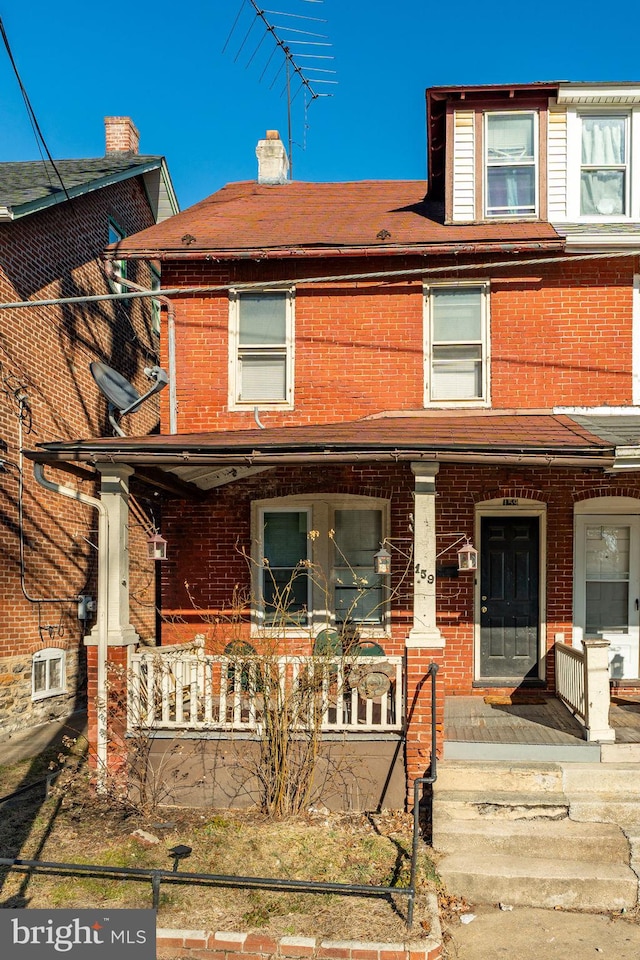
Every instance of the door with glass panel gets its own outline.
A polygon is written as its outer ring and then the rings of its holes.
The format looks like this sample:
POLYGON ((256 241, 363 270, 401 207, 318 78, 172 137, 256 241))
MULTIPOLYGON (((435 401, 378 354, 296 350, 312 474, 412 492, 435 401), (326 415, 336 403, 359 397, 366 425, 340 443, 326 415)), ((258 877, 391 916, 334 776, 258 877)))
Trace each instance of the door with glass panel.
POLYGON ((576 632, 578 638, 604 638, 610 640, 610 673, 613 678, 633 679, 639 677, 640 569, 640 518, 620 516, 595 515, 577 518, 576 531, 576 559, 575 610, 576 632))

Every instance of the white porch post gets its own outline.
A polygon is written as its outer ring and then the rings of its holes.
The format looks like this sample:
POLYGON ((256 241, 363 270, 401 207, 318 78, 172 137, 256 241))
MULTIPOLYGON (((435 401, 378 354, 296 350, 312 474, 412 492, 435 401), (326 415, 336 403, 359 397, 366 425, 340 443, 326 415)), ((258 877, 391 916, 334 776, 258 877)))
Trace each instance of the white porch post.
POLYGON ((436 477, 440 465, 436 462, 415 462, 410 465, 415 478, 414 536, 413 574, 414 578, 413 625, 406 642, 406 647, 421 647, 436 648, 444 646, 444 639, 436 625, 436 536, 435 519, 436 477))
MULTIPOLYGON (((108 544, 99 544, 99 578, 101 565, 108 564, 106 576, 108 584, 107 625, 107 645, 112 646, 124 646, 137 643, 140 638, 130 622, 129 595, 128 501, 129 491, 129 477, 134 472, 132 467, 117 464, 97 463, 96 467, 101 475, 101 485, 100 498, 105 507, 108 519, 108 544)), ((88 644, 97 643, 97 625, 86 640, 88 644)))
POLYGON ((586 713, 585 720, 587 741, 615 742, 615 732, 609 725, 610 692, 609 681, 609 640, 600 638, 584 638, 583 643, 585 658, 585 701, 586 713))

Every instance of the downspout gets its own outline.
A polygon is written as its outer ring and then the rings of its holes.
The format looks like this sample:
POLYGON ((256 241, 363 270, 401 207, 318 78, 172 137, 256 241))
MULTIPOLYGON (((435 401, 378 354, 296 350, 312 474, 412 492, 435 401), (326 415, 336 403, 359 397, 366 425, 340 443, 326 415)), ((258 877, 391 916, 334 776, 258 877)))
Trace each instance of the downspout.
POLYGON ((168 359, 169 391, 169 434, 177 434, 177 393, 175 353, 176 349, 175 342, 175 310, 171 299, 146 288, 115 273, 112 260, 105 260, 105 266, 107 277, 112 283, 121 285, 139 292, 144 293, 164 304, 167 310, 167 337, 168 359))
POLYGON ((107 768, 107 739, 108 723, 107 690, 108 614, 109 572, 109 525, 107 509, 102 501, 80 491, 48 479, 44 475, 44 464, 34 462, 34 475, 38 483, 47 490, 94 508, 98 511, 98 543, 103 555, 99 558, 98 573, 97 621, 97 737, 96 746, 98 791, 104 793, 107 768))

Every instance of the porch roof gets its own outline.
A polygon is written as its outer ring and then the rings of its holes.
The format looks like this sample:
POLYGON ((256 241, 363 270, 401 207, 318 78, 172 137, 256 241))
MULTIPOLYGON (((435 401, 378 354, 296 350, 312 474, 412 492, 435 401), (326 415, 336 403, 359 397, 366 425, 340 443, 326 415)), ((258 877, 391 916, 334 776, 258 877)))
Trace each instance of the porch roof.
MULTIPOLYGON (((34 461, 51 464, 112 462, 130 464, 141 474, 156 466, 204 489, 217 485, 212 476, 229 468, 258 468, 295 463, 417 461, 518 463, 534 465, 613 468, 617 452, 614 440, 596 433, 588 419, 545 411, 420 411, 373 415, 363 420, 302 426, 288 426, 169 435, 104 438, 40 444, 26 455, 34 461)), ((637 434, 640 440, 640 417, 637 418, 637 434)))

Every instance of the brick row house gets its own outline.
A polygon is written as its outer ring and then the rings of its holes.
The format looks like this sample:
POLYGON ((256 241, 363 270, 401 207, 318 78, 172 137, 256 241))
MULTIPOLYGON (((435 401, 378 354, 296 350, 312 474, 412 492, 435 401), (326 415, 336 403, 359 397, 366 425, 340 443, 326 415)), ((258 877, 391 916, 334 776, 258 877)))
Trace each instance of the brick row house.
MULTIPOLYGON (((161 431, 157 435, 46 444, 31 454, 37 461, 79 463, 127 480, 145 475, 162 486, 162 530, 169 556, 162 566, 158 646, 185 655, 149 712, 159 731, 202 738, 200 800, 224 802, 231 794, 218 786, 237 760, 227 738, 259 735, 259 720, 237 668, 231 687, 214 683, 215 664, 235 650, 259 657, 266 639, 282 653, 313 657, 327 648, 368 661, 350 685, 344 663, 334 667, 344 684, 325 720, 325 739, 349 759, 352 784, 326 791, 326 802, 355 806, 402 804, 413 781, 429 769, 434 732, 439 752, 446 746, 445 709, 451 698, 511 695, 527 690, 562 701, 581 719, 586 740, 611 741, 607 711, 610 681, 622 689, 640 683, 640 244, 640 87, 632 84, 541 83, 515 86, 441 87, 427 90, 429 180, 302 183, 288 181, 285 149, 273 130, 258 145, 258 181, 233 183, 173 218, 122 240, 108 255, 133 264, 162 263, 162 288, 170 292, 161 356, 173 388, 161 395, 161 431), (430 664, 438 666, 433 720, 430 664)), ((126 641, 103 651, 107 657, 136 664, 139 696, 141 674, 134 643, 126 641)), ((126 580, 126 556, 120 551, 119 582, 126 580)))
MULTIPOLYGON (((128 117, 105 118, 106 153, 100 158, 0 163, 0 414, 2 518, 0 540, 2 554, 0 652, 0 735, 5 735, 55 719, 64 718, 87 706, 85 641, 90 644, 97 587, 96 472, 71 466, 47 471, 46 483, 80 492, 84 502, 43 490, 35 480, 32 463, 23 460, 23 450, 40 442, 104 435, 108 428, 105 406, 89 369, 92 362, 115 366, 143 391, 148 382, 142 370, 159 362, 159 317, 151 302, 92 301, 91 297, 110 296, 123 289, 117 280, 109 280, 100 254, 108 243, 148 227, 179 211, 164 157, 139 154, 139 133, 128 117)), ((132 616, 139 638, 155 637, 154 568, 143 558, 144 536, 132 529, 132 616)), ((153 281, 153 264, 135 263, 116 267, 147 288, 153 281)), ((142 435, 158 427, 158 406, 151 403, 136 415, 136 428, 142 435)))

